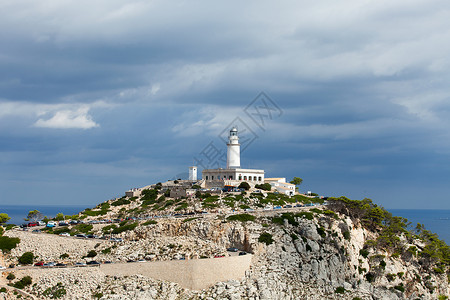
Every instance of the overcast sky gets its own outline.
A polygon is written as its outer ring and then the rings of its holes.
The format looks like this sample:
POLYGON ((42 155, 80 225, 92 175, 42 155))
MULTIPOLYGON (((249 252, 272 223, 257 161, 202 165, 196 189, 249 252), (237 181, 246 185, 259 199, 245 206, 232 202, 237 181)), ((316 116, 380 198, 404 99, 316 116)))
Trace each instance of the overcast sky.
POLYGON ((245 147, 241 157, 241 167, 266 169, 266 177, 301 177, 304 181, 300 189, 330 196, 345 195, 354 199, 370 198, 387 208, 450 208, 450 130, 450 4, 449 0, 347 1, 247 1, 228 1, 221 3, 210 1, 86 1, 44 0, 38 1, 2 0, 0 6, 0 204, 48 204, 93 206, 100 202, 123 194, 127 189, 184 176, 191 164, 226 164, 212 157, 216 151, 227 151, 222 135, 233 124, 239 126, 245 147))

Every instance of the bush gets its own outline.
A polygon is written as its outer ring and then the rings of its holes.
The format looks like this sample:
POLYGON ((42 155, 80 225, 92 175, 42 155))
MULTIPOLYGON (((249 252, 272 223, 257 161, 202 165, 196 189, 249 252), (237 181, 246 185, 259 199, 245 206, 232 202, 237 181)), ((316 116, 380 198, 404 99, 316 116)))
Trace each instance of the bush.
POLYGON ((18 258, 19 263, 24 265, 28 265, 33 263, 34 254, 31 252, 24 252, 21 257, 18 258))
POLYGON ((147 226, 150 225, 157 224, 157 221, 155 220, 150 220, 145 222, 141 225, 147 226))
POLYGON ((111 253, 111 248, 109 247, 107 248, 106 248, 100 251, 104 254, 108 254, 111 253))
POLYGON ((80 224, 74 227, 75 232, 87 233, 93 229, 93 225, 89 224, 80 224))
POLYGON ((111 203, 112 206, 118 206, 128 204, 132 203, 128 200, 124 198, 126 197, 123 197, 111 203))
POLYGON ((260 189, 267 191, 271 191, 271 185, 269 183, 265 183, 263 184, 257 184, 256 183, 255 188, 260 189))
POLYGON ((60 259, 64 259, 69 258, 69 254, 65 253, 60 255, 60 259))
POLYGON ((4 287, 3 287, 1 288, 0 289, 0 293, 6 293, 7 291, 8 290, 4 287))
POLYGON ((345 288, 343 287, 338 287, 335 289, 335 293, 344 294, 345 292, 345 288))
POLYGON ((374 274, 370 272, 365 275, 367 281, 369 282, 373 282, 375 279, 375 274, 374 274))
POLYGON ((135 223, 127 224, 125 224, 119 227, 114 229, 112 232, 114 234, 118 234, 122 232, 131 230, 135 229, 138 225, 138 224, 136 221, 135 223))
POLYGON ((261 243, 266 243, 264 244, 269 245, 273 243, 274 241, 271 234, 266 232, 263 233, 259 236, 258 241, 261 243))
POLYGON ((19 238, 12 238, 5 236, 0 236, 0 250, 1 250, 4 252, 9 252, 13 249, 16 248, 17 244, 21 243, 19 238))
POLYGON ((9 273, 7 277, 5 278, 8 280, 12 280, 16 278, 14 274, 13 273, 9 273))
POLYGON ((97 256, 97 252, 94 250, 90 250, 86 256, 87 257, 91 258, 97 256))
POLYGON ((21 279, 21 280, 14 283, 13 286, 14 287, 19 289, 23 289, 24 288, 32 283, 32 278, 30 276, 26 276, 21 279))
POLYGON ((344 239, 349 240, 350 240, 350 232, 349 231, 345 231, 344 233, 343 231, 343 235, 344 239))
POLYGON ((322 227, 318 227, 317 230, 318 233, 323 239, 326 235, 326 233, 324 228, 322 227))
POLYGON ((250 186, 247 182, 243 181, 245 182, 241 182, 238 187, 239 189, 243 189, 248 190, 250 189, 250 186))
POLYGON ((394 289, 401 291, 399 292, 404 292, 405 290, 405 288, 401 285, 396 285, 398 286, 394 286, 394 289))
POLYGON ((57 299, 61 298, 65 296, 67 292, 61 282, 58 282, 55 286, 47 288, 43 293, 44 296, 49 298, 52 299, 57 299))
POLYGON ((192 218, 187 218, 182 221, 184 223, 192 221, 199 218, 200 217, 190 217, 192 218))
POLYGON ((369 251, 365 249, 361 249, 359 252, 361 256, 364 256, 362 257, 367 258, 369 254, 369 251))
POLYGON ((238 214, 236 215, 232 215, 228 217, 227 216, 227 220, 232 221, 242 221, 240 222, 254 221, 255 219, 256 218, 252 215, 248 214, 238 214))

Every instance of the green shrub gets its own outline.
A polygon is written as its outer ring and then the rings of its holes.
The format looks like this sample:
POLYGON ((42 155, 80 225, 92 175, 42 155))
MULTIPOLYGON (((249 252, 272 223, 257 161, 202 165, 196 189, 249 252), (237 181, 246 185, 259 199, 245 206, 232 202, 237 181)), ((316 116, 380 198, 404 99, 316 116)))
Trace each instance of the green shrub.
POLYGON ((18 258, 19 263, 24 265, 28 265, 33 263, 34 254, 31 252, 24 252, 21 257, 18 258))
POLYGON ((13 273, 9 273, 6 278, 8 280, 12 280, 16 278, 14 274, 13 273))
POLYGON ((343 287, 338 287, 335 289, 335 293, 342 294, 346 293, 345 292, 345 288, 343 287))
POLYGON ((306 244, 306 251, 310 251, 308 252, 312 251, 312 249, 310 245, 308 244, 306 244))
POLYGON ((404 292, 405 290, 405 288, 401 285, 396 285, 398 286, 394 286, 394 289, 401 291, 399 292, 404 292))
POLYGON ((99 299, 103 297, 103 293, 99 292, 95 293, 91 296, 93 296, 93 298, 95 298, 99 299))
POLYGON ((6 293, 7 291, 8 290, 4 287, 3 287, 1 288, 0 289, 0 293, 6 293))
POLYGON ((90 250, 86 256, 87 257, 91 258, 97 256, 97 252, 94 250, 90 250))
POLYGON ((361 256, 364 256, 362 257, 367 258, 369 254, 369 251, 365 249, 361 249, 359 252, 361 256))
POLYGON ((124 197, 121 198, 111 203, 112 206, 117 206, 129 204, 132 202, 128 200, 124 197))
POLYGON ((150 225, 157 224, 157 221, 155 220, 149 220, 145 222, 141 225, 147 226, 150 225))
POLYGON ((43 293, 44 296, 49 298, 52 299, 57 299, 61 298, 65 296, 67 292, 62 283, 60 282, 58 282, 55 286, 47 288, 43 293))
POLYGON ((13 287, 20 289, 22 289, 31 284, 32 282, 32 278, 29 276, 25 276, 19 281, 13 284, 13 287))
POLYGON ((65 253, 60 255, 60 259, 64 259, 69 258, 69 254, 65 253))
POLYGON ((297 240, 298 238, 299 237, 295 234, 293 233, 290 235, 293 241, 297 240))
POLYGON ((245 182, 241 182, 238 187, 239 189, 243 189, 248 190, 250 189, 250 186, 247 182, 243 181, 245 182))
POLYGON ((345 231, 344 233, 343 231, 343 236, 345 240, 350 240, 350 236, 351 238, 350 233, 349 231, 345 231))
POLYGON ((138 224, 136 221, 135 223, 127 224, 125 224, 117 228, 116 228, 111 232, 114 234, 118 234, 122 232, 131 230, 135 229, 138 225, 138 224))
POLYGON ((383 269, 385 269, 386 265, 386 262, 383 260, 381 260, 380 263, 380 267, 383 269))
POLYGON ((91 224, 80 224, 76 226, 73 229, 74 233, 75 232, 87 233, 93 229, 93 225, 91 224))
POLYGON ((200 217, 190 217, 192 218, 187 218, 182 221, 184 223, 192 221, 197 219, 200 217))
POLYGON ((240 221, 242 222, 253 221, 255 220, 255 216, 248 214, 235 214, 237 215, 232 215, 228 217, 227 216, 227 220, 232 221, 240 221))
POLYGON ((118 227, 116 226, 118 225, 112 224, 105 226, 102 228, 102 232, 104 233, 108 233, 118 227))
POLYGON ((1 250, 6 253, 6 252, 10 252, 12 249, 16 248, 17 244, 21 243, 19 238, 12 238, 5 236, 0 236, 0 250, 1 250))
POLYGON ((326 236, 326 233, 324 228, 322 227, 318 227, 317 230, 318 233, 322 238, 326 236))
POLYGON ((106 248, 100 251, 104 254, 108 254, 111 253, 111 247, 107 247, 109 248, 106 248))
POLYGON ((313 220, 314 218, 313 214, 310 212, 298 212, 300 213, 296 213, 295 216, 300 218, 304 218, 308 220, 313 220))
POLYGON ((264 244, 269 245, 273 243, 274 241, 271 234, 266 232, 263 233, 259 236, 258 241, 261 243, 266 243, 264 244))
POLYGON ((373 282, 375 279, 375 274, 374 274, 370 272, 366 274, 365 277, 368 282, 373 282))
POLYGON ((269 183, 265 183, 263 184, 256 184, 255 187, 257 189, 261 189, 267 191, 271 191, 271 185, 269 183))

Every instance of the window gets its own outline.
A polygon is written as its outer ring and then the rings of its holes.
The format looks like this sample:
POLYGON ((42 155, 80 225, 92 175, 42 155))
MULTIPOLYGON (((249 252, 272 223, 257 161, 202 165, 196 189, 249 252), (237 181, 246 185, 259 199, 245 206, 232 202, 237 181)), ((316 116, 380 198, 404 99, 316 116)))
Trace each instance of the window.
POLYGON ((261 177, 262 176, 258 177, 258 181, 261 181, 261 177))
POLYGON ((206 180, 208 180, 208 176, 206 176, 206 180))
POLYGON ((211 180, 214 180, 214 176, 211 176, 211 180))
POLYGON ((238 178, 240 179, 238 180, 242 180, 242 176, 240 174, 238 178))
POLYGON ((256 175, 255 177, 254 175, 253 180, 256 181, 257 179, 256 175))
POLYGON ((247 180, 247 176, 244 176, 244 180, 247 180))

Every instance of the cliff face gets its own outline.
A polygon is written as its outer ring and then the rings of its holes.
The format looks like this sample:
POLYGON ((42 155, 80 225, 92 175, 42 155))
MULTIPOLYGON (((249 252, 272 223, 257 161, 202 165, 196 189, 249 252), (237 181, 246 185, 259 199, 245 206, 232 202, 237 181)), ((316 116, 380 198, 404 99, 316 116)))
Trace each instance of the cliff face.
MULTIPOLYGON (((31 292, 42 297, 45 290, 55 288, 59 281, 67 292, 64 298, 73 299, 90 299, 92 295, 100 295, 105 299, 190 299, 194 298, 235 299, 359 299, 436 299, 441 295, 450 295, 447 275, 437 273, 420 264, 414 255, 408 258, 370 249, 361 251, 368 240, 377 239, 377 233, 363 228, 360 224, 343 215, 330 216, 316 211, 298 215, 292 214, 258 215, 255 221, 228 221, 219 215, 187 221, 176 219, 161 220, 156 224, 148 226, 141 225, 132 231, 121 233, 125 241, 116 247, 106 244, 98 246, 99 259, 109 259, 116 261, 142 257, 155 260, 167 260, 182 256, 192 259, 223 254, 227 255, 226 248, 235 247, 253 253, 251 266, 243 279, 217 283, 209 288, 201 291, 186 290, 173 283, 143 276, 107 276, 97 269, 59 269, 51 270, 53 276, 44 276, 37 270, 25 270, 18 272, 17 277, 31 275, 37 284, 29 288, 31 292), (112 248, 110 253, 100 254, 100 249, 112 248)), ((42 244, 35 247, 46 247, 42 244)))

